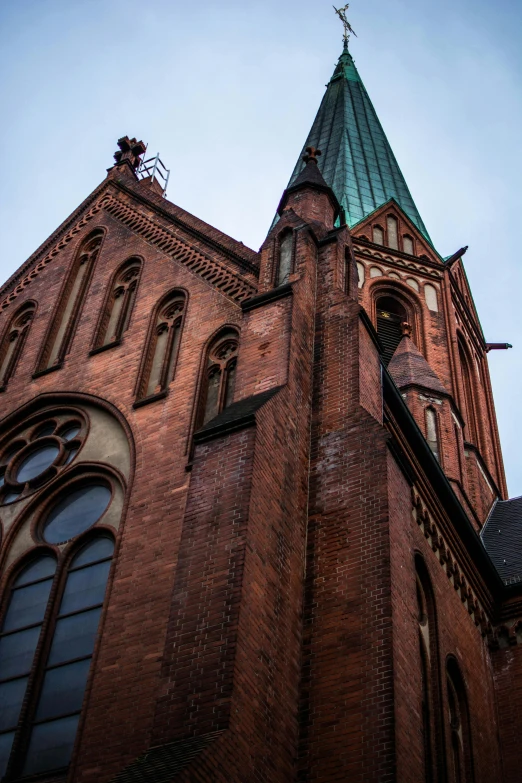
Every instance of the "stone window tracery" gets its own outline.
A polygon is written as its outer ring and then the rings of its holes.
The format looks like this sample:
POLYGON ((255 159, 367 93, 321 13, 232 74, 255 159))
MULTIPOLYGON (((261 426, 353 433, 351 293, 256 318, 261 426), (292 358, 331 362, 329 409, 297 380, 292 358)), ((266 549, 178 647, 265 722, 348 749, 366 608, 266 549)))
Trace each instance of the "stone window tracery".
POLYGON ((137 403, 167 392, 173 377, 178 354, 186 302, 185 293, 177 291, 170 294, 161 300, 153 315, 152 327, 150 332, 138 389, 137 403))
POLYGON ((202 426, 219 414, 222 410, 230 405, 233 400, 239 339, 237 331, 233 329, 227 329, 218 336, 211 344, 207 352, 198 416, 198 426, 202 426))
POLYGON ((103 307, 102 314, 95 343, 95 349, 105 348, 119 343, 128 327, 136 296, 141 268, 141 261, 137 258, 132 258, 123 263, 113 276, 109 288, 109 292, 103 307))
POLYGON ((78 322, 94 267, 105 233, 101 230, 95 230, 82 242, 76 254, 64 288, 47 334, 37 367, 37 373, 57 368, 61 366, 70 347, 76 326, 78 322))
POLYGON ((86 421, 79 415, 65 413, 45 420, 18 433, 14 439, 6 443, 0 449, 0 507, 24 498, 31 494, 55 477, 73 461, 81 447, 87 431, 86 421))
POLYGON ((0 346, 0 391, 4 391, 9 380, 13 375, 19 360, 36 311, 36 304, 33 302, 27 302, 14 314, 5 331, 0 346))

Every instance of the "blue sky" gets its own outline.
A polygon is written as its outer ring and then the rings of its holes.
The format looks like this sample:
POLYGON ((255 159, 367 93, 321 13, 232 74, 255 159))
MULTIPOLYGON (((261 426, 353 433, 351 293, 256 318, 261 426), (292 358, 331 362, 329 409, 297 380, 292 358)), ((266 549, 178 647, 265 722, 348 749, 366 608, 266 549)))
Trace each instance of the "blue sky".
MULTIPOLYGON (((341 28, 329 3, 304 0, 187 3, 176 0, 4 0, 0 5, 0 97, 3 110, 0 138, 3 153, 0 183, 0 278, 6 279, 103 179, 120 135, 142 137, 152 153, 158 151, 171 171, 168 198, 255 249, 261 244, 316 112, 341 48, 341 28)), ((352 53, 429 232, 442 256, 468 244, 466 267, 487 341, 511 341, 514 351, 490 353, 490 364, 510 494, 522 495, 520 388, 522 380, 522 320, 519 316, 522 268, 517 239, 521 221, 522 161, 520 130, 522 123, 522 3, 511 0, 441 0, 431 3, 408 0, 354 0, 348 16, 359 37, 351 42, 352 53)))

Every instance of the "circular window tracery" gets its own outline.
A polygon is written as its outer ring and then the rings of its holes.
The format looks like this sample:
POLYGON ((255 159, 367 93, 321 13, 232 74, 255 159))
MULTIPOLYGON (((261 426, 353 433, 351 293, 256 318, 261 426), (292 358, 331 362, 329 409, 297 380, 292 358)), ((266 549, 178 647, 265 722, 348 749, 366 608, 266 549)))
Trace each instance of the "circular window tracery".
POLYGON ((28 495, 56 476, 58 472, 73 461, 82 445, 86 432, 86 424, 78 417, 68 414, 55 416, 26 429, 22 435, 7 443, 0 453, 0 506, 8 505, 28 495))

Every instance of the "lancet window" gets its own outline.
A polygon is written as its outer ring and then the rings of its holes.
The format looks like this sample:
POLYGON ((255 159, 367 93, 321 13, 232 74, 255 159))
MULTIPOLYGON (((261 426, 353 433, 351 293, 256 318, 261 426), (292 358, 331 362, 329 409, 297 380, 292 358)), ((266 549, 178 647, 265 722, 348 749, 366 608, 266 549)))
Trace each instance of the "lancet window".
POLYGON ((293 270, 293 247, 294 243, 293 232, 287 231, 280 238, 278 250, 278 258, 276 278, 275 283, 277 287, 288 282, 290 276, 293 270))
POLYGON ((35 314, 36 306, 35 302, 27 302, 13 315, 3 335, 0 345, 0 391, 5 390, 8 382, 14 373, 19 360, 29 331, 35 314))
POLYGON ((206 356, 199 408, 197 425, 202 426, 216 416, 233 402, 239 338, 236 329, 226 329, 215 338, 209 347, 206 356))
POLYGON ((403 336, 403 329, 401 324, 409 320, 407 311, 399 300, 390 296, 383 296, 378 299, 376 303, 377 315, 377 331, 382 345, 384 349, 383 360, 386 365, 389 363, 403 336))
POLYGON ((403 238, 403 251, 408 254, 413 255, 414 253, 414 246, 413 239, 412 237, 408 235, 404 235, 403 238))
POLYGON ((46 337, 38 365, 38 372, 60 367, 69 349, 81 311, 92 273, 102 242, 104 234, 102 230, 95 230, 83 241, 75 257, 50 328, 46 337))
POLYGON ((435 607, 433 592, 426 567, 421 557, 416 556, 416 582, 421 684, 421 705, 424 769, 424 780, 428 783, 436 783, 444 778, 444 763, 440 751, 442 734, 438 644, 435 607))
POLYGON ((465 421, 466 425, 465 434, 466 439, 478 446, 478 437, 475 413, 473 386, 473 378, 474 376, 472 362, 461 338, 459 336, 458 344, 461 372, 462 383, 464 395, 465 417, 465 421))
POLYGON ((387 246, 393 249, 398 249, 398 222, 396 218, 392 215, 387 215, 387 246))
POLYGON ((452 783, 473 783, 474 776, 472 752, 469 708, 465 686, 457 663, 454 658, 450 658, 447 663, 446 677, 451 745, 451 776, 452 783))
POLYGON ((175 291, 162 299, 154 311, 143 363, 138 390, 138 402, 146 400, 167 392, 169 385, 173 378, 178 354, 186 302, 185 294, 181 291, 175 291))
POLYGON ((122 264, 113 276, 109 289, 108 295, 104 304, 95 344, 95 349, 118 344, 121 340, 128 327, 136 295, 141 266, 141 261, 135 257, 122 264))
POLYGON ((435 457, 440 461, 439 439, 438 430, 438 420, 436 411, 431 407, 427 407, 425 410, 426 436, 427 441, 430 448, 435 457))

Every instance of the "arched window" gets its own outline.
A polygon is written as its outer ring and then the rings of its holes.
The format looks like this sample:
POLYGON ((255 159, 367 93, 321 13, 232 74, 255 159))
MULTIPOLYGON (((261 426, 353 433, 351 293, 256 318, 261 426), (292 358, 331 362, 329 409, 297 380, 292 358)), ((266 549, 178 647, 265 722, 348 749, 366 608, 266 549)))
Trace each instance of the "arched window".
POLYGON ((424 759, 424 780, 428 783, 435 783, 445 779, 445 766, 441 751, 443 731, 441 718, 440 675, 438 641, 435 605, 432 587, 425 564, 421 557, 417 556, 415 560, 416 570, 416 588, 419 637, 419 648, 421 683, 421 707, 424 759))
POLYGON ((119 343, 128 326, 135 299, 141 266, 141 261, 136 258, 132 258, 123 263, 113 276, 109 289, 108 295, 105 301, 95 343, 95 348, 108 347, 119 343))
POLYGON ((97 230, 91 233, 82 243, 76 255, 45 340, 44 345, 37 368, 39 372, 60 367, 69 349, 82 307, 97 256, 104 236, 103 231, 97 230))
POLYGON ((414 246, 413 239, 412 237, 408 235, 404 235, 403 238, 403 251, 408 254, 413 255, 414 253, 414 246))
POLYGON ((387 246, 393 249, 398 249, 398 223, 396 218, 391 215, 387 215, 387 246))
POLYGON ((471 738, 470 715, 465 686, 457 661, 453 658, 448 658, 446 675, 450 731, 451 735, 451 759, 452 783, 474 783, 474 774, 471 738))
POLYGON ((384 232, 381 226, 373 226, 373 232, 372 230, 373 240, 374 243, 380 245, 384 245, 384 232))
MULTIPOLYGON (((13 777, 26 776, 65 769, 70 762, 97 633, 113 551, 113 540, 103 535, 92 539, 78 551, 69 565, 60 596, 54 600, 54 606, 48 605, 56 567, 55 558, 44 554, 23 570, 13 583, 0 638, 0 733, 0 775, 5 773, 8 763, 13 777), (34 660, 39 639, 39 648, 46 651, 46 660, 34 660), (36 671, 30 672, 36 663, 36 671)), ((104 509, 103 500, 97 511, 104 509)))
POLYGON ((466 439, 478 446, 478 437, 475 413, 473 387, 473 366, 463 342, 459 334, 458 343, 462 383, 464 394, 465 417, 466 425, 466 439))
POLYGON ((179 347, 186 301, 185 293, 176 291, 163 298, 155 309, 145 353, 138 390, 138 402, 166 393, 173 378, 179 347))
POLYGON ((19 359, 36 310, 36 306, 34 302, 27 302, 13 315, 3 335, 0 345, 0 391, 5 390, 8 382, 14 373, 19 359))
POLYGON ((281 236, 278 251, 278 259, 276 279, 275 281, 276 287, 287 283, 292 272, 293 262, 293 247, 294 241, 292 232, 288 231, 281 236))
POLYGON ((207 352, 197 420, 197 427, 202 426, 216 416, 233 401, 235 379, 239 338, 236 329, 225 329, 212 342, 207 352))
POLYGON ((437 412, 431 407, 427 407, 425 410, 426 434, 426 439, 431 450, 435 457, 440 461, 437 412))
POLYGON ((384 349, 383 360, 386 366, 391 359, 403 336, 402 323, 409 320, 407 312, 405 308, 399 300, 389 296, 385 296, 378 298, 376 303, 377 313, 377 331, 382 345, 384 349))

